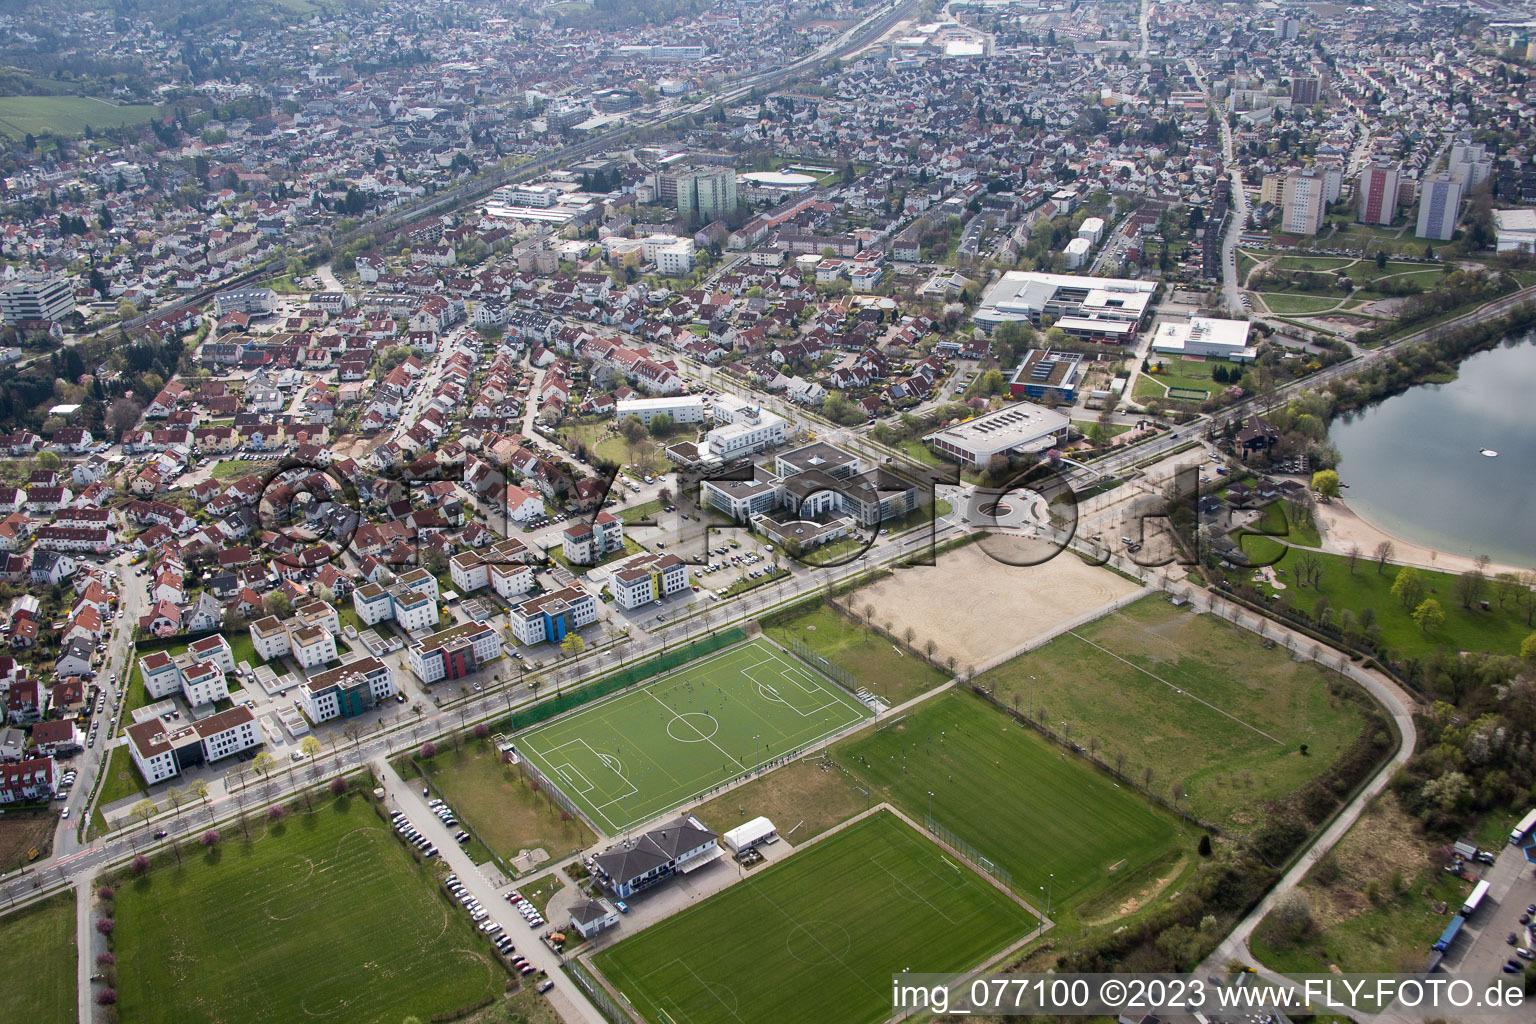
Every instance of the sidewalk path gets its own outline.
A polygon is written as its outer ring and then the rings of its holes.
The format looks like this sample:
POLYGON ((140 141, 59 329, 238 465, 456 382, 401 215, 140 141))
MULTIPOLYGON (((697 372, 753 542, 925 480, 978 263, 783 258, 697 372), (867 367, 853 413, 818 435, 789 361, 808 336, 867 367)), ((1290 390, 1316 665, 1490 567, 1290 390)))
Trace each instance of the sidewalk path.
MULTIPOLYGON (((556 986, 547 995, 568 1024, 608 1024, 581 991, 560 968, 560 959, 541 939, 539 935, 506 900, 503 894, 513 886, 506 886, 500 891, 486 879, 455 839, 453 834, 431 811, 419 788, 404 781, 383 757, 371 762, 386 792, 388 809, 404 811, 413 825, 436 845, 443 861, 489 913, 489 919, 499 923, 512 939, 518 953, 546 973, 556 986)), ((467 913, 460 907, 456 912, 467 913)))

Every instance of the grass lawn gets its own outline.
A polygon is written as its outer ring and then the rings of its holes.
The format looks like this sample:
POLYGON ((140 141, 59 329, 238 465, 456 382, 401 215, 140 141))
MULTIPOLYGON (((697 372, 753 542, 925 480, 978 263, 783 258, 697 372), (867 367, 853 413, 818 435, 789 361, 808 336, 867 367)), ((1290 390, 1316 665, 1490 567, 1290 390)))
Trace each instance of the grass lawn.
POLYGON ((648 1021, 681 1024, 732 1021, 736 1024, 795 1024, 836 1020, 840 1024, 873 1024, 890 1016, 889 976, 911 966, 945 973, 979 966, 1029 931, 1036 918, 890 813, 880 813, 598 954, 594 963, 648 1021))
POLYGON ((928 448, 926 444, 920 440, 913 439, 900 442, 892 446, 901 451, 917 463, 927 466, 935 466, 940 465, 942 460, 928 448))
POLYGON ((782 837, 796 845, 800 845, 840 823, 867 809, 869 802, 861 791, 853 786, 844 773, 824 768, 821 759, 806 759, 789 763, 749 783, 700 805, 692 812, 719 835, 758 816, 765 816, 774 821, 782 837))
POLYGON ((1015 891, 1035 897, 1040 886, 1053 885, 1055 916, 1110 892, 1126 893, 1145 884, 1150 874, 1166 864, 1180 842, 1177 821, 1080 759, 1063 757, 1057 748, 972 695, 958 692, 933 698, 900 721, 855 737, 834 747, 834 758, 856 777, 868 775, 876 799, 888 799, 921 821, 932 803, 935 819, 1012 874, 1015 891))
POLYGON ((543 848, 554 858, 594 842, 593 834, 579 818, 562 819, 562 811, 547 796, 530 788, 515 767, 501 763, 489 740, 469 742, 459 749, 441 749, 433 760, 422 764, 431 774, 432 783, 453 808, 455 815, 481 836, 494 853, 510 863, 520 850, 543 848))
POLYGON ((221 480, 237 479, 254 473, 260 475, 265 473, 274 468, 277 464, 269 460, 258 461, 221 459, 210 467, 210 474, 214 479, 221 480))
POLYGON ((788 574, 788 569, 776 569, 770 564, 766 566, 758 566, 765 570, 765 574, 755 579, 749 577, 732 583, 725 588, 726 592, 724 597, 732 597, 783 578, 788 574))
POLYGON ((900 519, 886 521, 881 528, 889 530, 892 536, 901 534, 947 516, 954 510, 952 504, 944 499, 937 499, 934 503, 921 505, 908 513, 900 519))
MULTIPOLYGON (((1072 420, 1071 425, 1086 436, 1095 426, 1102 426, 1110 438, 1131 430, 1131 424, 1107 423, 1101 423, 1097 420, 1072 420)), ((1202 384, 1201 387, 1208 387, 1208 384, 1202 384)))
POLYGON ((1092 748, 1097 739, 1102 759, 1114 765, 1117 755, 1125 755, 1123 773, 1136 780, 1149 765, 1155 771, 1153 786, 1166 796, 1175 782, 1189 791, 1185 806, 1197 816, 1239 833, 1252 829, 1260 800, 1286 795, 1326 768, 1351 744, 1366 718, 1361 703, 1329 692, 1350 685, 1312 663, 1296 663, 1283 649, 1264 650, 1260 639, 1223 621, 1174 607, 1161 597, 1148 597, 1049 643, 981 676, 978 681, 1031 717, 1069 723, 1072 739, 1092 748), (1308 743, 1308 756, 1299 755, 1299 744, 1308 743))
POLYGON ((1224 360, 1211 359, 1197 360, 1165 355, 1153 355, 1150 360, 1152 369, 1142 375, 1142 380, 1149 376, 1169 388, 1184 388, 1209 391, 1220 389, 1226 385, 1213 381, 1212 376, 1215 366, 1222 365, 1230 372, 1235 371, 1240 375, 1243 368, 1224 360))
POLYGON ((1340 226, 1339 232, 1319 243, 1331 248, 1356 249, 1366 252, 1368 259, 1379 249, 1390 255, 1406 253, 1411 254, 1422 254, 1426 245, 1436 245, 1436 243, 1414 237, 1412 226, 1388 228, 1359 224, 1347 223, 1340 226))
POLYGON ((86 127, 102 128, 141 124, 161 114, 162 108, 151 105, 119 105, 105 100, 83 96, 0 96, 0 131, 19 141, 28 134, 39 135, 50 133, 63 136, 81 136, 86 127))
POLYGON ((638 520, 653 517, 662 512, 664 505, 658 498, 627 508, 620 509, 615 513, 616 517, 626 524, 632 523, 638 520))
POLYGON ((1246 284, 1249 274, 1259 261, 1242 250, 1238 250, 1236 256, 1237 280, 1240 288, 1246 284))
MULTIPOLYGON (((943 684, 949 678, 944 672, 901 650, 880 635, 870 632, 822 602, 807 610, 764 628, 766 635, 782 644, 796 639, 851 676, 858 684, 877 694, 893 706, 943 684)), ((858 594, 849 599, 858 602, 858 594)))
POLYGON ((1276 260, 1272 266, 1274 270, 1283 272, 1306 271, 1321 273, 1340 270, 1358 262, 1356 259, 1347 257, 1321 257, 1285 256, 1276 260))
POLYGON ((75 892, 71 889, 34 907, 6 916, 0 924, 0 958, 14 967, 8 971, 3 1001, 6 1019, 31 1024, 70 1024, 78 1020, 76 925, 75 892))
POLYGON ((456 1010, 505 989, 506 973, 465 915, 434 884, 430 867, 416 865, 389 828, 360 797, 323 802, 314 813, 299 813, 247 841, 229 831, 220 847, 186 853, 183 866, 163 858, 151 874, 118 884, 116 902, 119 1015, 134 1022, 259 1022, 395 1020, 456 1010))
POLYGON ((1272 537, 1284 538, 1289 544, 1313 548, 1321 547, 1320 536, 1315 523, 1302 523, 1293 521, 1283 501, 1276 501, 1265 507, 1262 517, 1251 529, 1272 537))
POLYGON ((1260 294, 1262 299, 1269 309, 1280 314, 1309 314, 1331 309, 1338 305, 1339 299, 1335 297, 1306 294, 1280 293, 1265 292, 1260 294))
POLYGON ((782 757, 796 753, 868 716, 869 710, 832 682, 814 674, 794 657, 761 638, 694 660, 667 674, 518 735, 516 749, 612 835, 698 797, 714 787, 782 757))
POLYGON ((104 768, 104 777, 98 800, 99 805, 106 806, 127 797, 147 795, 147 787, 138 769, 134 764, 126 746, 121 744, 111 749, 104 768))
POLYGON ((1403 812, 1390 792, 1376 799, 1330 854, 1309 872, 1299 889, 1311 908, 1315 926, 1309 935, 1297 936, 1283 934, 1272 918, 1265 918, 1253 936, 1252 949, 1262 962, 1277 970, 1292 972, 1326 972, 1335 966, 1345 972, 1412 972, 1421 970, 1429 950, 1473 885, 1446 872, 1411 817, 1403 812), (1446 914, 1437 913, 1432 900, 1451 904, 1446 914))
MULTIPOLYGON (((1400 657, 1421 657, 1441 647, 1515 655, 1521 643, 1532 631, 1513 604, 1501 612, 1496 595, 1496 584, 1490 581, 1483 598, 1490 601, 1491 611, 1463 608, 1455 593, 1456 575, 1424 569, 1417 570, 1426 587, 1426 596, 1437 599, 1445 616, 1445 623, 1433 633, 1425 634, 1411 619, 1411 611, 1389 592, 1399 569, 1389 563, 1381 573, 1368 552, 1364 552, 1351 576, 1346 555, 1285 549, 1273 564, 1285 573, 1286 590, 1279 591, 1282 600, 1309 611, 1319 597, 1327 597, 1335 610, 1373 608, 1381 628, 1380 648, 1397 651, 1400 657), (1296 588, 1296 562, 1306 554, 1318 558, 1323 568, 1319 587, 1296 588)), ((1266 563, 1273 558, 1278 542, 1251 534, 1241 539, 1244 551, 1266 563)), ((1266 594, 1275 592, 1266 584, 1258 584, 1266 594)), ((1233 578, 1245 578, 1246 574, 1234 570, 1233 578)))

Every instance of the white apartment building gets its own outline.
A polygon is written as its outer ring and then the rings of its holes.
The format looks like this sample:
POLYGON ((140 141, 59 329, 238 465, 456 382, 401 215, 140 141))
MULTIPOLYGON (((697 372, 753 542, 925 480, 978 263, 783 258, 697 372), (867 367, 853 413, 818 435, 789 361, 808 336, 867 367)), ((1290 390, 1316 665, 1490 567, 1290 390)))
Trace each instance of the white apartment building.
POLYGON ((1415 233, 1418 237, 1446 241, 1452 238, 1457 220, 1464 185, 1454 175, 1442 173, 1425 176, 1421 184, 1415 233))
POLYGON ((147 783, 153 785, 176 777, 188 769, 225 758, 259 745, 261 741, 254 712, 241 704, 188 725, 156 717, 127 727, 128 747, 133 761, 147 783))
POLYGON ((269 661, 288 655, 291 651, 288 630, 286 624, 275 616, 267 616, 250 624, 248 628, 256 654, 264 660, 269 661))
POLYGON ((192 663, 181 668, 182 679, 181 688, 184 698, 192 708, 229 698, 225 673, 218 666, 210 663, 192 663))
POLYGON ((509 626, 520 644, 533 645, 547 641, 558 643, 569 633, 595 621, 598 616, 597 602, 593 596, 579 587, 572 586, 536 597, 522 603, 509 612, 509 626))
POLYGON ((693 271, 695 251, 692 242, 686 242, 659 248, 656 253, 655 263, 659 274, 664 277, 684 277, 693 271))
POLYGON ((407 660, 414 674, 424 684, 462 678, 478 670, 480 666, 500 656, 502 647, 502 635, 489 624, 471 622, 452 627, 425 637, 409 646, 407 660))
POLYGON ((362 714, 394 696, 397 691, 392 668, 371 656, 318 674, 299 685, 299 698, 302 709, 310 721, 317 724, 337 718, 349 718, 362 714))
POLYGON ((704 402, 702 396, 690 395, 675 395, 664 397, 620 400, 616 404, 615 416, 620 421, 631 415, 637 416, 648 428, 657 415, 667 415, 677 424, 702 422, 704 418, 704 402))
POLYGON ((655 552, 639 555, 627 561, 611 574, 611 590, 617 603, 625 609, 634 609, 647 603, 689 589, 690 583, 687 564, 675 554, 655 552))
POLYGON ((68 278, 55 275, 41 276, 28 274, 0 289, 0 322, 11 325, 31 321, 58 321, 73 311, 76 305, 68 278))
POLYGON ((1315 235, 1321 229, 1326 209, 1325 197, 1326 185, 1321 175, 1311 172, 1290 174, 1286 177, 1281 200, 1282 229, 1285 233, 1315 235))
POLYGON ((293 630, 290 635, 291 654, 303 669, 310 669, 323 665, 337 659, 337 653, 334 634, 317 627, 307 626, 293 630))
POLYGON ((713 415, 717 425, 706 436, 710 452, 724 461, 761 451, 768 447, 784 443, 788 435, 788 427, 784 418, 734 396, 722 395, 714 403, 713 415))

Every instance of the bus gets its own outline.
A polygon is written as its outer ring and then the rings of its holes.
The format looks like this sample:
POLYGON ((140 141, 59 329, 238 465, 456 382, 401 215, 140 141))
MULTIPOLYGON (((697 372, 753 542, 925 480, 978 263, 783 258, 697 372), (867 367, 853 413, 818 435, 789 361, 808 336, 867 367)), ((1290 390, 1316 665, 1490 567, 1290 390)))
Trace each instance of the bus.
POLYGON ((1477 882, 1468 898, 1461 908, 1461 916, 1469 918, 1475 913, 1489 889, 1489 883, 1485 880, 1477 882))
POLYGON ((1510 835, 1510 845, 1521 845, 1536 826, 1536 809, 1532 809, 1522 818, 1510 835))

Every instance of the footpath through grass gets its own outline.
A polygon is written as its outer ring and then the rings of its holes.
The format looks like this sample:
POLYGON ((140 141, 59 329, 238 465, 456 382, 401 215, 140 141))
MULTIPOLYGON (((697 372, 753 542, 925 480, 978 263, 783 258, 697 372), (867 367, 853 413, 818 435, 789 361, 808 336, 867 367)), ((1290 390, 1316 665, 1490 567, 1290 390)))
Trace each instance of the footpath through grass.
POLYGON ((1014 890, 1033 899, 1049 884, 1056 914, 1112 891, 1123 892, 1158 865, 1167 863, 1180 841, 1177 821, 1079 758, 1071 757, 972 694, 958 692, 933 698, 907 717, 878 731, 868 731, 834 747, 834 758, 860 783, 867 774, 877 800, 888 799, 917 820, 925 819, 931 801, 934 819, 1012 874, 1014 890))
POLYGON ((71 1024, 78 1020, 76 925, 75 891, 71 889, 34 907, 0 918, 0 961, 7 965, 4 990, 0 997, 0 1018, 28 1024, 71 1024))
POLYGON ((978 966, 1028 933, 1037 921, 1030 913, 889 812, 881 812, 596 956, 596 965, 652 1024, 824 1024, 873 1024, 890 1016, 889 976, 906 968, 951 973, 978 966))
POLYGON ((162 855, 156 869, 142 878, 121 880, 117 886, 115 951, 118 959, 118 1010, 123 1021, 187 1024, 239 1021, 243 1024, 401 1020, 457 1010, 503 990, 507 975, 465 914, 450 905, 435 884, 430 867, 418 866, 364 798, 349 795, 253 833, 249 842, 227 829, 222 843, 210 850, 187 848, 181 866, 162 855))
POLYGON ((1245 832, 1263 823, 1257 817, 1262 800, 1283 797, 1326 769, 1349 747, 1365 721, 1367 705, 1355 698, 1352 684, 1310 662, 1298 663, 1283 649, 1265 649, 1260 638, 1223 621, 1173 606, 1161 596, 1150 596, 1050 642, 978 678, 978 683, 1032 719, 1070 727, 1070 737, 1110 764, 1141 783, 1145 769, 1152 769, 1152 787, 1168 799, 1176 783, 1188 793, 1182 805, 1199 817, 1236 832, 1245 832))

